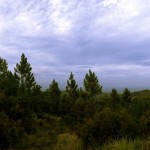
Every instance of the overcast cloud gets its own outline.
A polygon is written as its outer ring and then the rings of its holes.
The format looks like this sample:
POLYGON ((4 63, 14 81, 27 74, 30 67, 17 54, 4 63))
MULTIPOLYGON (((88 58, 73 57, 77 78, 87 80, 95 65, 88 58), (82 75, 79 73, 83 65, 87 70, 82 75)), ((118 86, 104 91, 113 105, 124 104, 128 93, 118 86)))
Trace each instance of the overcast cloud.
POLYGON ((101 83, 105 89, 114 87, 119 88, 129 87, 130 88, 146 88, 150 87, 150 0, 0 0, 0 57, 6 59, 9 65, 10 71, 14 68, 16 63, 20 61, 20 56, 24 52, 32 66, 37 82, 44 87, 48 87, 52 79, 56 79, 60 84, 60 87, 64 87, 71 71, 74 73, 75 77, 81 87, 84 76, 90 67, 99 78, 101 83))

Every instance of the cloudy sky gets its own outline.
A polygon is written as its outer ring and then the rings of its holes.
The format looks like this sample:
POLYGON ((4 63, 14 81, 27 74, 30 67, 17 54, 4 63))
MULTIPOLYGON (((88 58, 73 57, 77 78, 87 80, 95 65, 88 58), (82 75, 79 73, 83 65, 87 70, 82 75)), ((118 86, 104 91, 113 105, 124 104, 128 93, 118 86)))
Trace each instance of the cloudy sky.
POLYGON ((9 65, 9 69, 13 71, 16 63, 20 61, 20 57, 23 52, 26 56, 33 69, 37 82, 44 87, 48 87, 52 79, 56 79, 59 83, 61 87, 65 87, 66 83, 71 71, 73 72, 78 83, 81 87, 85 75, 88 71, 90 67, 96 74, 99 78, 101 85, 106 89, 114 87, 119 88, 129 87, 130 88, 150 88, 150 0, 0 0, 0 57, 6 59, 9 65))

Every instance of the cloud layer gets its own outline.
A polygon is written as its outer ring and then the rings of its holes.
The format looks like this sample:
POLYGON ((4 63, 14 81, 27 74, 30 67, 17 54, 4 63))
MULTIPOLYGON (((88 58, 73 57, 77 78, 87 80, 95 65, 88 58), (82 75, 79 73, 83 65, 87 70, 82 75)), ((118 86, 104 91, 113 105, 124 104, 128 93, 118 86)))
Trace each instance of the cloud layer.
POLYGON ((87 72, 90 67, 99 76, 101 84, 105 87, 137 87, 148 88, 150 79, 149 75, 150 71, 150 25, 150 17, 149 13, 150 7, 150 0, 143 0, 87 0, 83 1, 75 0, 28 0, 30 1, 22 0, 0 0, 0 56, 4 58, 8 61, 11 71, 15 66, 16 62, 20 61, 21 53, 25 53, 33 68, 33 71, 39 83, 44 86, 48 86, 52 79, 54 78, 59 81, 62 87, 64 87, 71 71, 75 74, 75 77, 80 85, 82 85, 82 81, 86 72, 87 72))

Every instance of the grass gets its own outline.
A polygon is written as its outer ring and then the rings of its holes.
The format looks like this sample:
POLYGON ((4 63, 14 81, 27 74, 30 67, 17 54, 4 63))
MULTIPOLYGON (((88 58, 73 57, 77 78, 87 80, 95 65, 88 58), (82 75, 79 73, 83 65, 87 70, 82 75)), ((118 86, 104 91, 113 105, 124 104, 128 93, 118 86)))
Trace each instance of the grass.
POLYGON ((106 144, 102 147, 102 150, 150 150, 150 138, 146 139, 148 140, 139 140, 141 139, 131 140, 123 139, 118 141, 110 142, 106 144))
POLYGON ((58 137, 58 138, 55 148, 54 146, 54 150, 82 150, 82 142, 75 134, 67 133, 62 133, 64 134, 60 134, 58 137))

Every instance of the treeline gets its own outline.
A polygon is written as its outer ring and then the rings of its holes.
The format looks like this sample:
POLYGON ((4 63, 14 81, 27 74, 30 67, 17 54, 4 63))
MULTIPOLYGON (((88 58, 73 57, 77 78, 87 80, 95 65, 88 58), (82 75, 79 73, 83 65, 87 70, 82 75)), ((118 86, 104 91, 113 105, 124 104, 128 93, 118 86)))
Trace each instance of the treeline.
POLYGON ((63 146, 58 148, 58 143, 62 134, 66 134, 68 139, 69 135, 76 143, 78 140, 78 146, 70 148, 73 150, 78 149, 95 149, 102 146, 105 143, 112 140, 118 140, 123 138, 132 139, 138 138, 145 139, 150 135, 150 97, 140 97, 136 94, 132 94, 126 87, 122 94, 118 94, 117 89, 112 89, 111 93, 103 93, 102 88, 95 73, 90 70, 85 76, 84 81, 84 89, 78 87, 73 73, 71 73, 69 78, 68 78, 65 91, 61 91, 56 80, 53 80, 48 89, 44 91, 41 91, 41 86, 36 83, 31 66, 24 54, 22 54, 21 59, 14 69, 14 73, 8 70, 8 65, 5 59, 0 58, 0 150, 9 149, 51 149, 63 149, 63 146))

